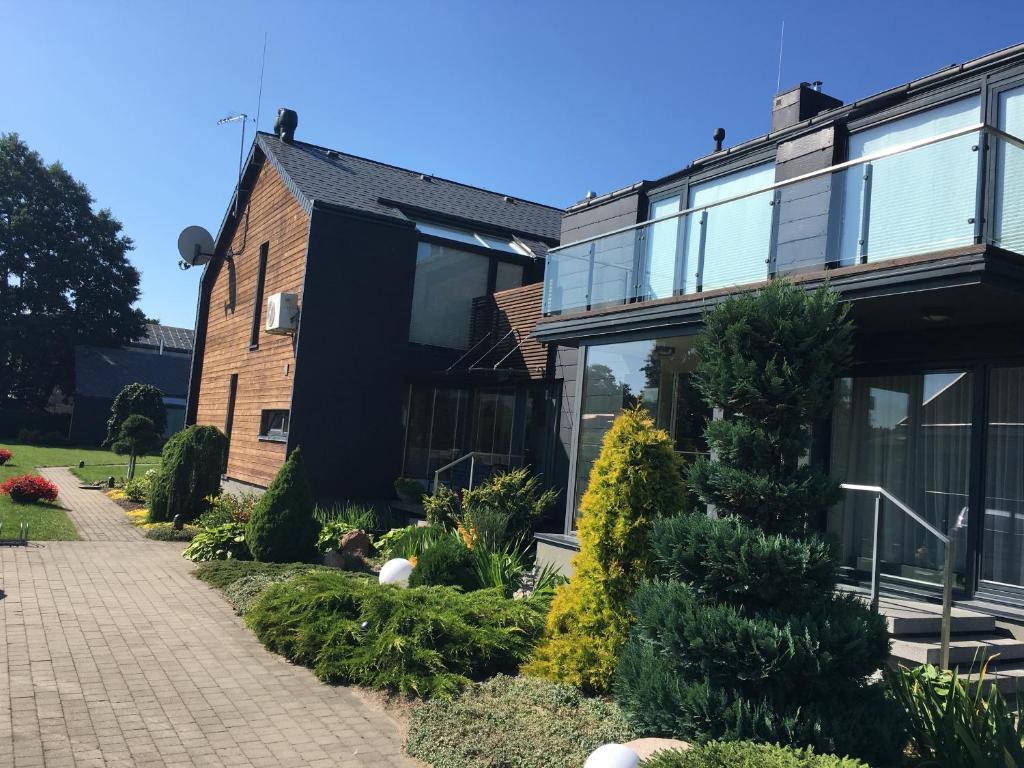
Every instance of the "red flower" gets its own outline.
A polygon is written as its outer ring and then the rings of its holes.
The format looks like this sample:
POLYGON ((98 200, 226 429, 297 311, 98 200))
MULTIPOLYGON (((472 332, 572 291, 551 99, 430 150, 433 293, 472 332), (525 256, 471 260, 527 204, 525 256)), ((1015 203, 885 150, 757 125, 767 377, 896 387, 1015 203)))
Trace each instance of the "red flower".
POLYGON ((5 464, 12 458, 13 454, 10 450, 6 449, 0 448, 0 466, 5 464))
POLYGON ((58 489, 55 484, 40 476, 25 475, 11 478, 0 485, 0 493, 7 494, 15 503, 33 503, 40 500, 55 501, 58 496, 58 489))

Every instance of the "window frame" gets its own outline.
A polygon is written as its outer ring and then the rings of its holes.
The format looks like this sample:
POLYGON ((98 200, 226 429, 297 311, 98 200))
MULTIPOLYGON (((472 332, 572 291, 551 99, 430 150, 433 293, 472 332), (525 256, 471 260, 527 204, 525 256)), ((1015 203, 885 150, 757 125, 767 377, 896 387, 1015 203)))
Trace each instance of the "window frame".
POLYGON ((282 408, 273 408, 269 409, 261 409, 260 414, 260 422, 258 440, 264 442, 287 443, 290 426, 290 409, 282 408), (270 422, 273 417, 271 414, 284 414, 284 430, 273 430, 270 426, 270 422))
POLYGON ((249 348, 251 352, 259 349, 260 328, 262 319, 267 264, 269 253, 269 241, 261 244, 258 257, 257 272, 252 320, 250 333, 249 348))

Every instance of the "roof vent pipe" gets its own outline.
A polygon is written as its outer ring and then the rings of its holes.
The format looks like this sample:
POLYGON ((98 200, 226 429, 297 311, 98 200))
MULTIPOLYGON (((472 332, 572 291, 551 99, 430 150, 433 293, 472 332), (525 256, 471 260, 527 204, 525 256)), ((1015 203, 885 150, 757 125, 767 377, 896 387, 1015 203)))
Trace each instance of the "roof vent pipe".
POLYGON ((274 125, 274 132, 284 143, 292 143, 294 140, 294 135, 298 122, 297 112, 283 107, 278 109, 274 125))
POLYGON ((712 137, 715 142, 714 152, 720 152, 723 148, 723 143, 726 134, 724 128, 719 127, 715 129, 712 137))
POLYGON ((821 80, 816 80, 811 83, 811 88, 816 92, 821 92, 822 86, 823 84, 821 80))

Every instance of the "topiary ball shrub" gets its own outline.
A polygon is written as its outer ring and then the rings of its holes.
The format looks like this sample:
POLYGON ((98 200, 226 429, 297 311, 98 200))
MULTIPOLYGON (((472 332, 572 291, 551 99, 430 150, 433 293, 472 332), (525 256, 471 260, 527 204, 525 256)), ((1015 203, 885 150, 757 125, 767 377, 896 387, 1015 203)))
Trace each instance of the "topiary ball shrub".
POLYGON ((167 417, 163 394, 159 388, 149 384, 133 383, 125 386, 114 399, 111 409, 111 415, 107 422, 107 433, 103 445, 108 447, 118 440, 122 425, 131 415, 139 415, 150 420, 156 433, 162 435, 166 428, 167 417))
POLYGON ((164 446, 161 464, 152 486, 149 504, 149 522, 172 522, 175 516, 180 515, 183 522, 191 522, 206 510, 206 498, 219 495, 220 481, 228 444, 228 438, 216 427, 193 425, 171 437, 164 446))
POLYGON ((512 670, 528 656, 541 630, 547 605, 540 599, 508 600, 496 589, 465 593, 450 587, 401 588, 380 585, 370 577, 330 569, 301 574, 284 583, 269 586, 250 607, 245 620, 266 647, 296 663, 312 667, 320 680, 341 684, 360 684, 419 697, 451 696, 475 680, 512 670))
POLYGON ((246 526, 246 542, 253 557, 256 561, 281 563, 311 561, 316 555, 316 543, 320 527, 313 517, 314 503, 300 450, 297 446, 291 453, 265 492, 256 502, 246 526))
POLYGON ((866 764, 852 758, 825 754, 818 754, 809 749, 796 749, 774 745, 739 741, 735 742, 711 742, 695 746, 685 751, 665 751, 657 753, 643 763, 643 768, 870 768, 866 764))
POLYGON ((8 495, 13 502, 20 504, 29 504, 41 501, 54 502, 58 497, 59 489, 55 484, 43 477, 31 475, 23 475, 10 478, 0 484, 0 493, 8 495))
POLYGON ((629 600, 645 576, 649 574, 652 562, 648 533, 655 518, 678 511, 685 501, 681 464, 668 433, 657 428, 647 411, 639 408, 622 412, 606 435, 581 504, 578 530, 581 551, 573 558, 574 577, 556 590, 542 643, 523 672, 575 685, 588 692, 603 692, 609 688, 632 621, 628 608, 629 600))
POLYGON ((476 572, 474 557, 463 541, 452 535, 448 535, 441 538, 423 551, 417 558, 408 582, 410 587, 425 586, 457 586, 468 592, 479 588, 481 584, 476 572))
POLYGON ((412 712, 406 749, 409 754, 437 768, 491 768, 497 765, 521 768, 579 768, 594 749, 605 743, 629 741, 635 736, 617 704, 606 699, 586 697, 572 686, 536 678, 499 675, 490 680, 470 686, 453 699, 434 699, 421 705, 412 712))

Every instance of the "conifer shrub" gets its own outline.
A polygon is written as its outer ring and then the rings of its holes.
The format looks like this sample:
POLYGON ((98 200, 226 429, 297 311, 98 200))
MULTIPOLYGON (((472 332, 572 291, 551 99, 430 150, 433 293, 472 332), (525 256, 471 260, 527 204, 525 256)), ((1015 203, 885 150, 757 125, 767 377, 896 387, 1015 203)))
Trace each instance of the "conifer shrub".
POLYGON ((480 588, 481 584, 476 572, 474 555, 461 540, 452 535, 442 537, 431 546, 425 549, 416 559, 416 563, 408 582, 410 587, 423 586, 458 586, 465 591, 469 591, 480 588))
POLYGON ((220 481, 228 444, 227 438, 217 427, 193 425, 171 437, 164 445, 160 467, 153 483, 149 505, 149 522, 170 522, 179 514, 183 522, 190 522, 204 512, 207 506, 206 498, 218 496, 220 489, 220 481))
POLYGON ((542 629, 547 603, 536 599, 508 600, 499 590, 478 590, 467 594, 450 587, 403 588, 377 584, 373 578, 334 570, 303 573, 286 582, 269 586, 249 608, 245 620, 268 649, 283 655, 291 661, 311 667, 319 678, 329 683, 360 684, 419 697, 452 696, 471 682, 502 672, 510 672, 527 657, 542 629))
POLYGON ((263 562, 283 563, 309 561, 315 556, 319 527, 313 516, 314 504, 300 449, 296 447, 290 454, 265 492, 256 502, 245 528, 245 540, 254 559, 263 562))
POLYGON ((870 768, 857 759, 817 753, 809 749, 795 749, 776 745, 747 742, 709 742, 684 751, 664 751, 657 753, 643 763, 644 768, 870 768))
POLYGON ((591 693, 608 690, 632 621, 628 606, 634 592, 651 570, 652 558, 648 538, 652 522, 659 516, 677 511, 684 502, 681 463, 666 432, 656 428, 648 413, 640 408, 624 411, 613 423, 591 472, 589 484, 581 504, 578 531, 580 551, 573 560, 574 577, 556 590, 545 628, 544 639, 523 672, 571 684, 591 693))
POLYGON ((809 533, 810 519, 822 515, 838 496, 838 484, 815 467, 800 464, 811 445, 810 423, 830 412, 834 382, 850 358, 850 329, 845 309, 827 288, 810 293, 776 281, 761 292, 729 299, 708 313, 695 382, 709 406, 723 408, 725 419, 708 424, 704 437, 718 458, 693 465, 688 478, 704 502, 715 505, 719 520, 682 516, 662 522, 652 536, 658 580, 647 583, 631 603, 637 618, 618 668, 614 691, 632 721, 642 732, 693 741, 750 739, 856 756, 880 767, 897 762, 905 742, 901 714, 884 686, 870 681, 887 660, 889 649, 885 620, 857 599, 835 595, 837 564, 832 546, 809 533))

